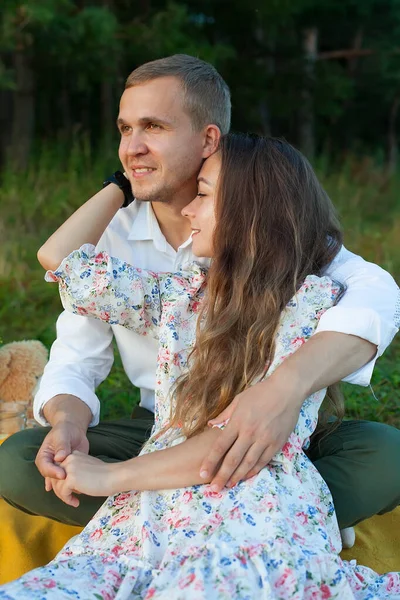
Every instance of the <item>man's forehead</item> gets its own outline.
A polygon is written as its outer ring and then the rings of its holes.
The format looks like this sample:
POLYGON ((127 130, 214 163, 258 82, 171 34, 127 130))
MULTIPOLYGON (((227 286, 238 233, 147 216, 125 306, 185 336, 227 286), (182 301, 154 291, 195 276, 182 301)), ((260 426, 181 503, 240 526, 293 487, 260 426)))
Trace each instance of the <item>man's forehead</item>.
POLYGON ((179 119, 184 111, 183 103, 184 93, 178 81, 174 78, 162 78, 131 87, 126 89, 122 95, 120 103, 120 112, 119 117, 124 119, 124 115, 137 119, 141 119, 151 116, 170 121, 175 121, 179 119))

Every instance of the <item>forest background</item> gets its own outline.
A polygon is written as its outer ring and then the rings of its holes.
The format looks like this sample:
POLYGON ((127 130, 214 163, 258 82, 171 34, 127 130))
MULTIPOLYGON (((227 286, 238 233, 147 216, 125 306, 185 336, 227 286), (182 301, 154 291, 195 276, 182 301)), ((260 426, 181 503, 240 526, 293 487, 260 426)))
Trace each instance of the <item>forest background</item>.
MULTIPOLYGON (((45 285, 35 254, 42 242, 69 214, 99 189, 105 176, 118 168, 115 119, 125 78, 140 63, 177 52, 195 55, 214 64, 231 87, 233 98, 233 129, 285 137, 308 155, 338 209, 344 227, 346 247, 387 268, 398 281, 400 277, 400 172, 398 162, 398 117, 400 102, 400 0, 199 0, 167 2, 163 0, 26 0, 2 0, 0 33, 0 337, 4 343, 19 339, 40 338, 49 348, 55 337, 55 321, 61 308, 56 287, 45 285)), ((400 426, 400 343, 398 337, 377 365, 372 383, 377 401, 369 389, 345 385, 347 416, 380 420, 400 426)), ((99 388, 104 418, 128 415, 138 395, 124 374, 118 356, 111 374, 99 388)))

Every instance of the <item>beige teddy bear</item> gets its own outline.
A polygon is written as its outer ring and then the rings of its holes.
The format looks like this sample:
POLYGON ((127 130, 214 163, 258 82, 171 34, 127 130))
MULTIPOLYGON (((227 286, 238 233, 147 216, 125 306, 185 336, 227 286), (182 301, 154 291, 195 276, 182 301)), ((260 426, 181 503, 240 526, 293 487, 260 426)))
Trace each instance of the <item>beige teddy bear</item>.
POLYGON ((48 353, 46 347, 40 342, 36 340, 13 342, 0 347, 0 404, 3 410, 7 408, 8 405, 11 409, 11 403, 16 403, 24 407, 26 416, 28 419, 32 418, 32 405, 34 393, 48 359, 48 353))

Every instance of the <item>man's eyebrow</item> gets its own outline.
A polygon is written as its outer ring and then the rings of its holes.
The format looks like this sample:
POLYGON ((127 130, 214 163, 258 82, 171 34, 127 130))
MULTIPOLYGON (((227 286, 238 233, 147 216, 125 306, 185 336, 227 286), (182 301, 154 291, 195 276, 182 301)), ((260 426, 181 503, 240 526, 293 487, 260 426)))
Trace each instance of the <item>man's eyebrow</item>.
POLYGON ((163 119, 159 117, 149 115, 151 116, 142 117, 139 119, 139 123, 141 124, 154 123, 166 126, 170 126, 173 125, 173 120, 169 120, 163 119))
MULTIPOLYGON (((144 117, 139 118, 139 124, 144 125, 150 123, 156 123, 165 126, 169 126, 173 125, 173 121, 168 121, 168 120, 153 116, 148 116, 144 117)), ((116 121, 117 125, 118 126, 127 124, 125 120, 123 118, 119 117, 118 117, 116 121)))
POLYGON ((205 178, 201 176, 199 177, 198 177, 197 181, 200 182, 204 182, 206 185, 211 186, 212 186, 212 183, 208 180, 205 178))

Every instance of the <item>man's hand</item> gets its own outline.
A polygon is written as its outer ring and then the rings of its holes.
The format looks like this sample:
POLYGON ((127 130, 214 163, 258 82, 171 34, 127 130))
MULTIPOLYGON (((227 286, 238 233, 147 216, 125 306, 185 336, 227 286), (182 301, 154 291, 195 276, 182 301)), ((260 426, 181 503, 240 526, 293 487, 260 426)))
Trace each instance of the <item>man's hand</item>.
POLYGON ((119 492, 118 485, 118 466, 114 463, 107 463, 89 455, 75 450, 60 464, 66 474, 66 478, 53 482, 53 491, 63 502, 74 507, 79 507, 79 499, 73 494, 85 494, 91 496, 108 496, 119 492))
POLYGON ((60 421, 52 428, 45 438, 40 448, 36 457, 35 463, 39 471, 46 480, 46 491, 52 490, 51 479, 64 479, 66 474, 64 469, 60 465, 75 449, 86 454, 89 452, 89 443, 86 434, 86 430, 79 427, 74 423, 60 421))
POLYGON ((86 434, 87 429, 92 417, 89 407, 77 397, 69 394, 61 394, 52 398, 45 406, 43 411, 46 419, 52 427, 43 442, 38 452, 35 463, 39 471, 45 479, 45 490, 50 491, 53 487, 53 483, 65 477, 65 470, 58 465, 76 449, 87 454, 89 450, 89 444, 86 434))
POLYGON ((373 358, 376 352, 376 346, 364 339, 342 333, 326 331, 315 334, 295 352, 285 359, 270 377, 239 394, 227 409, 209 424, 220 424, 229 419, 228 424, 216 441, 201 467, 200 475, 205 479, 217 471, 211 483, 216 491, 221 490, 226 484, 233 485, 239 481, 256 475, 286 443, 298 420, 301 405, 308 396, 333 384, 359 369, 373 358))
POLYGON ((210 421, 210 425, 220 424, 229 419, 227 425, 211 449, 206 459, 202 464, 200 474, 205 479, 217 470, 216 474, 211 483, 215 491, 219 491, 226 485, 232 488, 239 480, 247 479, 257 474, 286 443, 298 420, 300 408, 304 400, 302 393, 292 383, 273 376, 266 380, 249 388, 237 396, 229 406, 217 418, 210 421))

